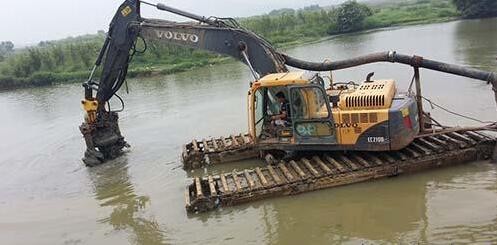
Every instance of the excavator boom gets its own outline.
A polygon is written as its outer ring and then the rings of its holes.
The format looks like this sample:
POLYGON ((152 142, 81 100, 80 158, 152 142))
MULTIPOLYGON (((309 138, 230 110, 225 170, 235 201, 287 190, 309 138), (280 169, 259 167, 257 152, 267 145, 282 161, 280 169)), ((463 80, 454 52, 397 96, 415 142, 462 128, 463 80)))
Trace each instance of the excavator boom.
POLYGON ((83 85, 85 89, 85 98, 82 102, 87 115, 85 122, 80 126, 80 130, 84 136, 87 147, 83 160, 87 166, 94 166, 102 163, 107 159, 111 159, 120 155, 122 150, 127 144, 120 132, 117 112, 105 107, 108 102, 119 90, 125 81, 130 61, 135 52, 136 43, 138 38, 146 40, 156 40, 170 44, 192 48, 230 56, 248 65, 255 78, 272 73, 287 72, 283 57, 273 49, 267 41, 253 33, 241 27, 232 19, 207 18, 188 13, 160 4, 154 6, 161 10, 172 12, 197 21, 181 23, 162 20, 142 18, 140 14, 140 0, 126 0, 118 9, 110 25, 108 34, 89 79, 83 85), (101 64, 102 70, 98 83, 93 80, 94 73, 101 64))

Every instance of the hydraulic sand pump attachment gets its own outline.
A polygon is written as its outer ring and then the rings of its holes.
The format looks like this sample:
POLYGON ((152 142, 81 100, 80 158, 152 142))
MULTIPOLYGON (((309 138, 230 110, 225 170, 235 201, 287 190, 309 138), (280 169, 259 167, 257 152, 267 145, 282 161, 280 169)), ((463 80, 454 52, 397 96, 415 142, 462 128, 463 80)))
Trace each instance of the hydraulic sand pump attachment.
POLYGON ((98 100, 90 96, 81 101, 84 111, 84 121, 79 128, 84 137, 87 149, 86 149, 83 160, 86 166, 92 167, 101 164, 107 159, 112 159, 121 155, 123 147, 129 147, 121 134, 118 123, 118 116, 117 112, 109 111, 99 104, 98 100))
POLYGON ((83 161, 85 165, 91 167, 99 165, 108 159, 113 159, 121 155, 123 148, 129 146, 121 134, 118 123, 118 114, 115 112, 110 112, 104 111, 99 113, 97 119, 97 112, 98 102, 95 100, 83 100, 82 102, 85 113, 85 120, 79 128, 84 137, 87 148, 84 155, 83 161))

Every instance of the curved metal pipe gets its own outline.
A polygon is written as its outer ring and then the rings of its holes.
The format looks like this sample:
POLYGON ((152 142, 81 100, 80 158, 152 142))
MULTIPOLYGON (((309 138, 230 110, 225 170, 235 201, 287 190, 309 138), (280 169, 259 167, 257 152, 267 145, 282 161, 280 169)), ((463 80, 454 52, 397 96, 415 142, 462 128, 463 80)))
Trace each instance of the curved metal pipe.
POLYGON ((497 90, 497 74, 495 73, 480 70, 442 62, 426 59, 420 56, 411 56, 397 53, 393 51, 374 53, 349 59, 323 63, 303 61, 284 54, 281 54, 284 59, 286 64, 290 66, 306 70, 321 71, 339 70, 363 65, 372 63, 383 62, 399 63, 409 65, 415 67, 419 67, 428 69, 452 74, 485 81, 492 84, 495 90, 497 90))

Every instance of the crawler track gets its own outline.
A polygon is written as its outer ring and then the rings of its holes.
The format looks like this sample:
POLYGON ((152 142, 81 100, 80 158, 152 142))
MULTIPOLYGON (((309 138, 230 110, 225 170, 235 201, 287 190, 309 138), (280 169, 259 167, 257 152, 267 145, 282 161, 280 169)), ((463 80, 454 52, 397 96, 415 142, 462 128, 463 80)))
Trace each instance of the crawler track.
POLYGON ((278 165, 232 172, 219 175, 194 178, 185 193, 187 212, 203 212, 215 209, 222 206, 229 206, 276 196, 292 195, 327 188, 413 172, 425 169, 447 166, 482 159, 486 159, 490 156, 495 145, 495 138, 477 132, 465 131, 420 136, 409 146, 399 151, 375 153, 369 152, 359 152, 322 154, 279 163, 278 165))
POLYGON ((183 146, 182 160, 185 169, 193 169, 202 167, 211 164, 216 164, 225 162, 236 161, 256 157, 259 153, 254 149, 253 139, 247 134, 243 135, 239 135, 219 138, 204 139, 200 141, 195 140, 183 146))

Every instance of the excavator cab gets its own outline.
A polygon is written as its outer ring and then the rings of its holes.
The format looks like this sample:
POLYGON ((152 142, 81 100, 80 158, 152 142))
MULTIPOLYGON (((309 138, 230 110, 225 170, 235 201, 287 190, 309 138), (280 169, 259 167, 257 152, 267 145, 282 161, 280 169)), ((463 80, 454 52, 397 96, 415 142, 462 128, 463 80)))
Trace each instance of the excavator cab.
POLYGON ((419 131, 418 112, 415 99, 412 94, 398 92, 394 80, 373 80, 368 79, 360 85, 352 82, 353 86, 338 85, 325 91, 323 79, 316 73, 306 72, 288 72, 267 75, 252 84, 249 94, 249 132, 260 150, 293 151, 381 151, 402 149, 412 141, 419 131), (282 103, 287 104, 285 111, 287 116, 284 123, 275 123, 275 115, 281 115, 282 103), (286 98, 283 102, 277 99, 277 94, 286 98))
POLYGON ((295 145, 308 144, 335 144, 337 143, 331 110, 329 101, 320 78, 317 73, 303 72, 289 72, 287 73, 278 73, 268 75, 253 83, 249 95, 249 127, 252 138, 256 139, 259 144, 278 144, 286 145, 291 144, 295 145), (275 115, 280 115, 284 109, 287 116, 284 120, 277 121, 271 118, 275 115), (284 102, 278 100, 277 95, 283 94, 284 102))

